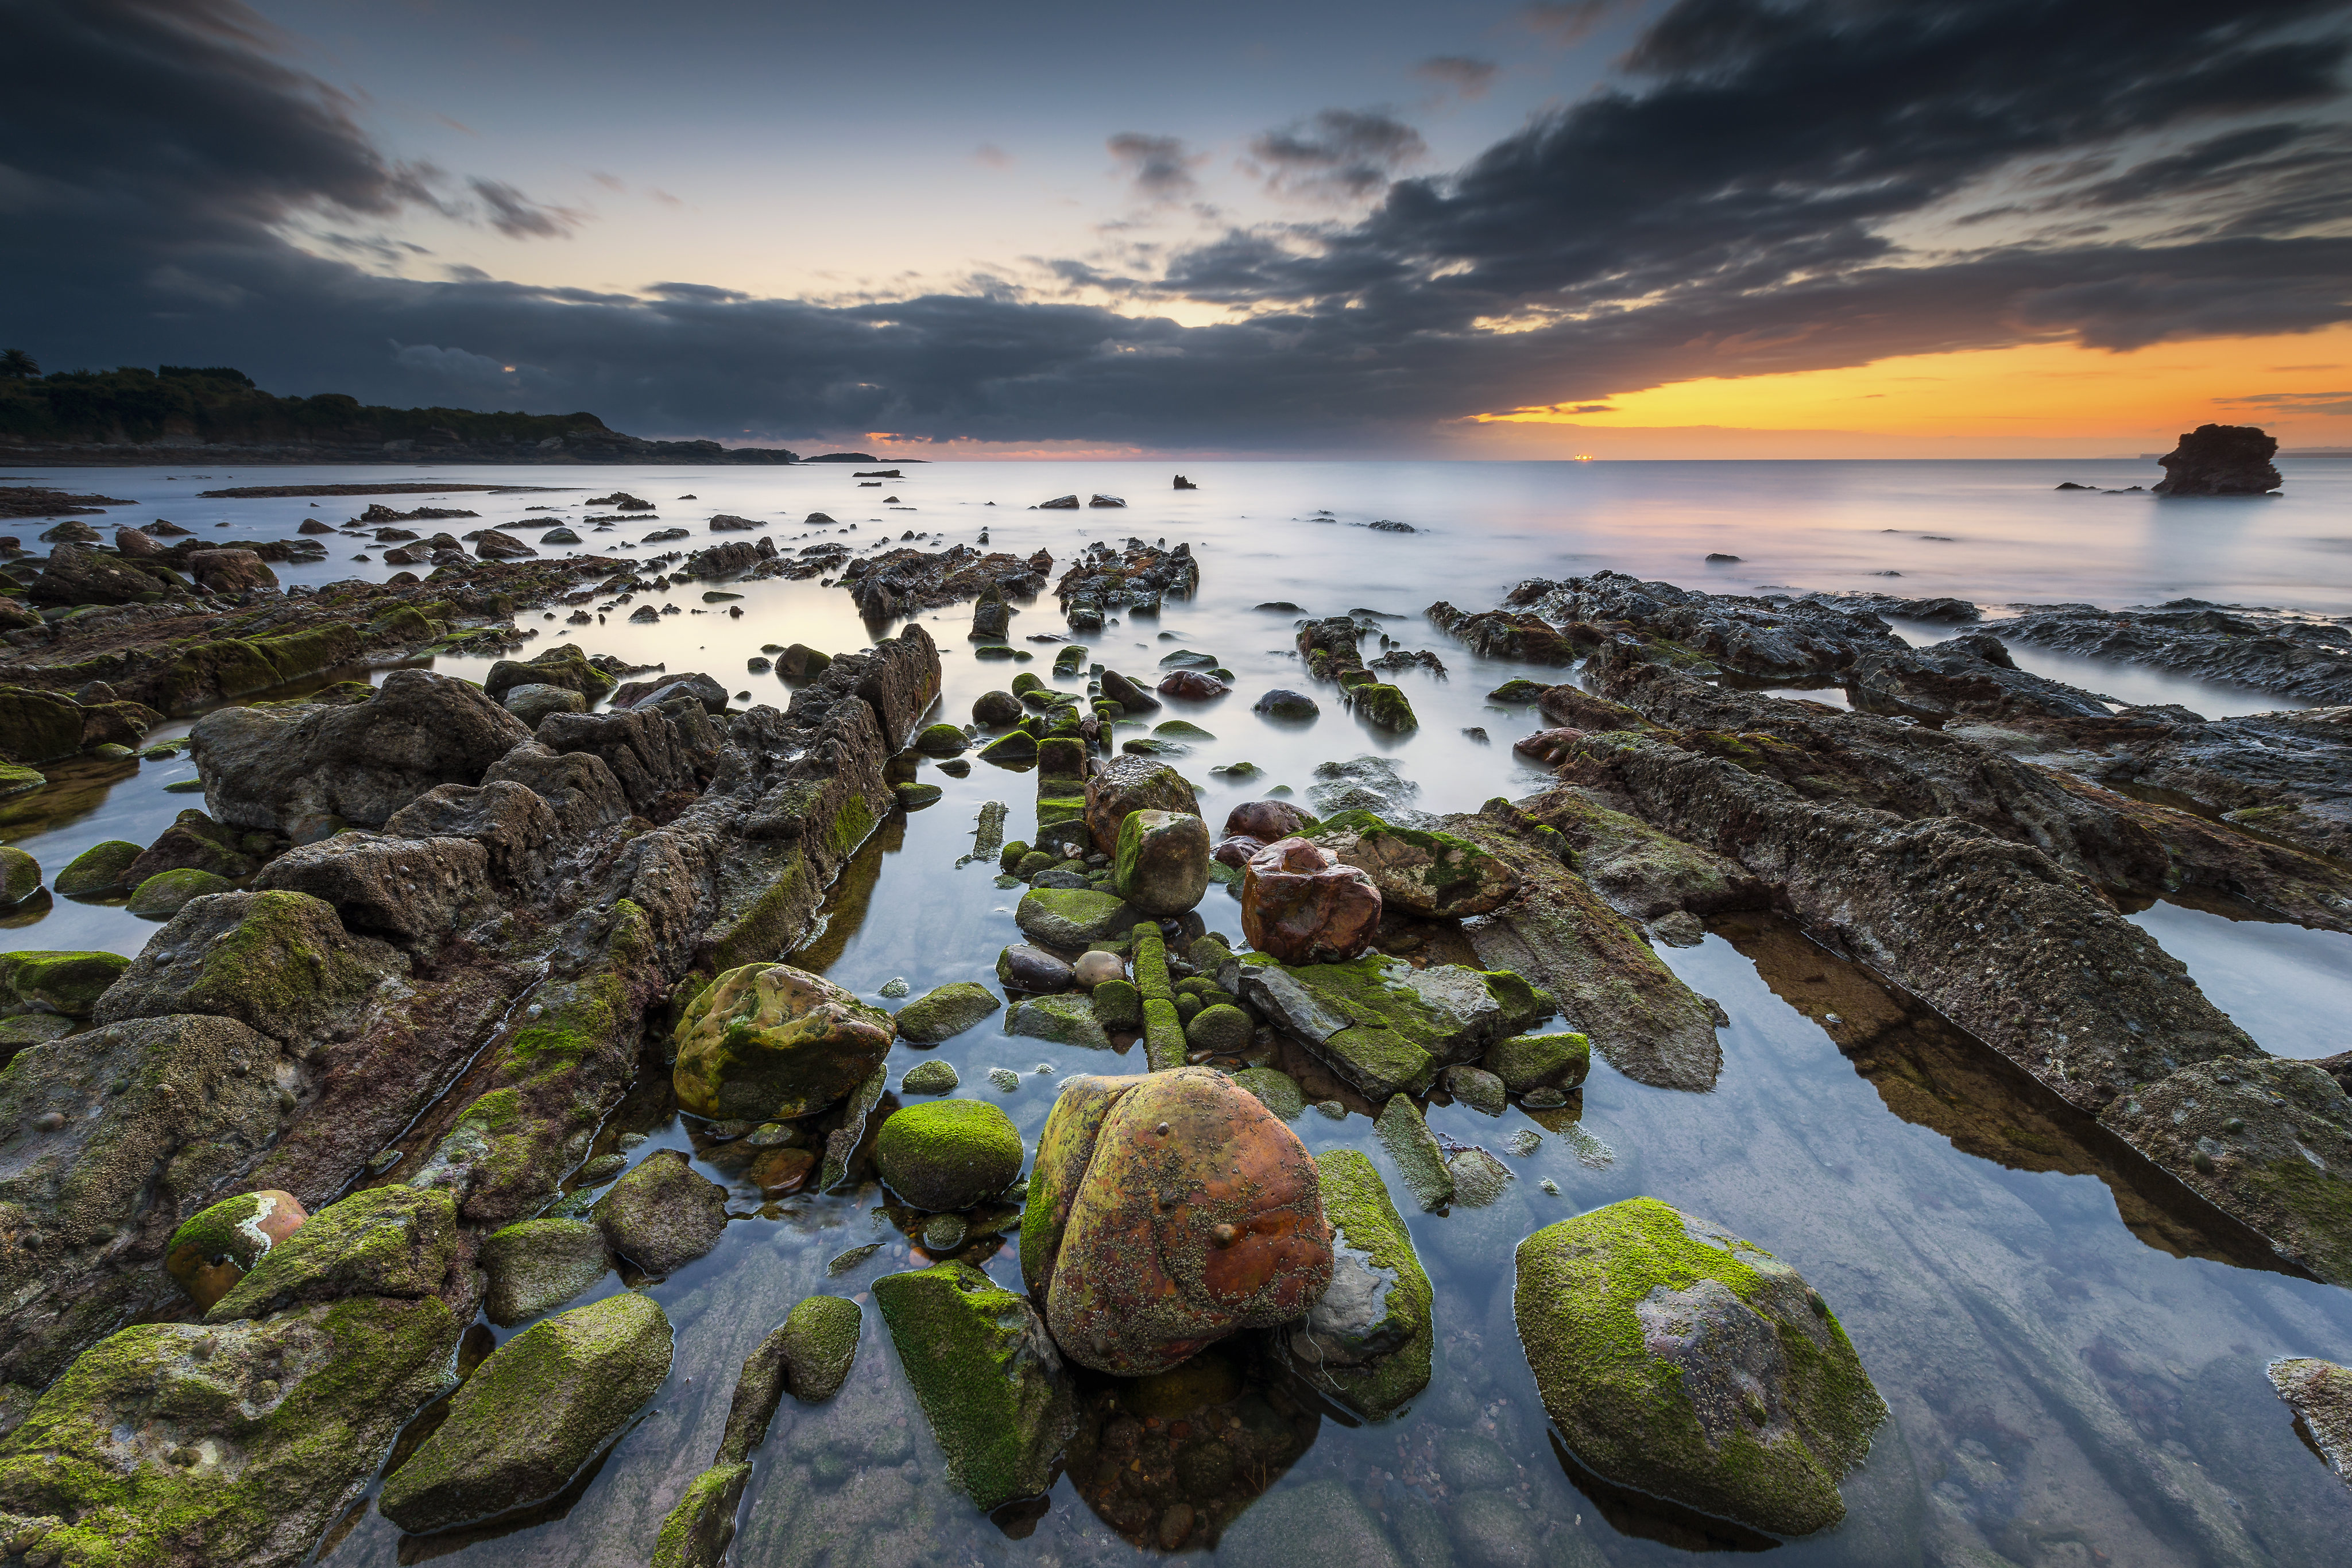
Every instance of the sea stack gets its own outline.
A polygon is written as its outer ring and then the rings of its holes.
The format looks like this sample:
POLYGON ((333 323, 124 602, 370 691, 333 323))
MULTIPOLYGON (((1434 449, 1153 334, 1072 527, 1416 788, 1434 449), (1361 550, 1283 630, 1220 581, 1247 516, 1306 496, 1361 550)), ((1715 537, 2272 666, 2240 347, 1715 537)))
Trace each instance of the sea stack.
POLYGON ((2279 442, 2259 427, 2207 424, 2181 435, 2175 450, 2159 460, 2168 476, 2153 487, 2156 494, 2176 497, 2202 496, 2258 496, 2276 490, 2284 481, 2273 462, 2279 442))

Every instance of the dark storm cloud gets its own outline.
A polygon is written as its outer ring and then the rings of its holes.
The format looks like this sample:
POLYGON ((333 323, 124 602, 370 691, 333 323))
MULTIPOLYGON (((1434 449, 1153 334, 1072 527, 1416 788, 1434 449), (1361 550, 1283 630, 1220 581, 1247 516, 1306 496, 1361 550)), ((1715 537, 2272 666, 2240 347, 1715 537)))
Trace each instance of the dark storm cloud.
POLYGON ((1428 149, 1415 128, 1380 111, 1325 109, 1310 120, 1255 137, 1248 149, 1269 191, 1315 199, 1360 198, 1382 189, 1399 169, 1423 157, 1428 149))
MULTIPOLYGON (((756 298, 682 281, 632 294, 506 285, 468 269, 435 283, 377 277, 343 259, 407 205, 450 205, 443 177, 378 152, 334 91, 282 64, 263 25, 232 3, 0 0, 0 22, 23 62, 0 109, 0 287, 15 336, 47 363, 239 363, 278 390, 594 411, 639 434, 803 439, 881 429, 927 437, 1327 451, 1421 440, 1446 422, 1500 408, 1581 406, 1659 381, 1795 370, 2051 337, 2125 349, 2171 336, 2292 331, 2352 318, 2352 242, 2342 232, 2341 12, 2310 0, 2244 0, 2228 11, 2175 3, 1681 0, 1636 40, 1617 86, 1531 123, 1450 177, 1395 182, 1360 223, 1232 232, 1129 278, 1073 260, 1050 266, 1072 287, 1242 304, 1248 319, 1205 328, 1028 298, 1003 286, 844 308, 756 298)), ((1160 202, 1189 199, 1201 156, 1174 138, 1126 133, 1110 146, 1139 191, 1160 202)), ((1282 144, 1300 177, 1353 167, 1319 116, 1282 144)))

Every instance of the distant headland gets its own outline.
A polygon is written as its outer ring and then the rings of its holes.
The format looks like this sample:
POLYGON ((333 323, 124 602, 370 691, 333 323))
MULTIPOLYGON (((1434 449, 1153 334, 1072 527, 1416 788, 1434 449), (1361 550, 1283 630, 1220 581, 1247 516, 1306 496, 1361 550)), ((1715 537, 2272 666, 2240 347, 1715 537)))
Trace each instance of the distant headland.
MULTIPOLYGON (((239 465, 476 463, 550 465, 677 464, 792 465, 803 459, 783 448, 726 447, 714 441, 649 441, 612 430, 593 413, 538 414, 366 405, 342 393, 280 397, 262 390, 240 371, 225 367, 135 366, 40 375, 29 358, 13 352, 0 361, 0 462, 29 465, 121 466, 235 462, 239 465)), ((873 461, 865 454, 843 454, 813 461, 873 461)))

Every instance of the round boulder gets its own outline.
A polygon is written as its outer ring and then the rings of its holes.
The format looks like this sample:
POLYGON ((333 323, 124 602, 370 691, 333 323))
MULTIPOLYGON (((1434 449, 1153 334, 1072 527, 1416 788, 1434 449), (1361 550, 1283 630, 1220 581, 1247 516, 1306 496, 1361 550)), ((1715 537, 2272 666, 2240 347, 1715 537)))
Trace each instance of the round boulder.
POLYGON ((1149 810, 1200 816, 1199 803, 1192 787, 1172 767, 1142 757, 1122 756, 1108 759, 1087 782, 1085 821, 1096 848, 1106 853, 1117 852, 1119 831, 1129 812, 1149 810))
POLYGON ((235 890, 236 884, 227 878, 199 869, 183 868, 159 873, 142 881, 131 894, 126 908, 131 915, 151 918, 169 918, 194 898, 235 890))
POLYGON ((1254 706, 1254 711, 1271 718, 1292 721, 1311 720, 1319 715, 1319 705, 1310 695, 1286 689, 1276 689, 1263 695, 1254 706))
POLYGON ((0 907, 14 907, 33 897, 41 889, 43 879, 42 869, 35 857, 22 850, 10 846, 0 848, 0 907))
POLYGON ((984 727, 996 727, 1017 724, 1024 716, 1025 710, 1017 697, 1007 692, 997 690, 984 693, 973 702, 972 714, 974 722, 984 727))
POLYGON ((1102 983, 1124 979, 1126 975, 1125 965, 1118 954, 1100 950, 1091 950, 1081 955, 1071 967, 1078 986, 1090 991, 1102 983))
POLYGON ((876 1163, 885 1183, 908 1203, 927 1210, 961 1210, 998 1196, 1019 1176, 1024 1157, 1023 1141, 1010 1118, 993 1104, 965 1099, 945 1099, 902 1108, 883 1123, 875 1145, 876 1163))
POLYGON ((1224 834, 1247 836, 1266 843, 1297 835, 1317 826, 1317 819, 1302 809, 1281 800, 1263 800, 1238 804, 1230 810, 1223 828, 1224 834))
POLYGON ((931 725, 921 731, 913 741, 913 748, 925 755, 936 758, 947 758, 961 755, 970 744, 961 729, 955 726, 942 722, 931 725))
POLYGON ((501 706, 523 723, 536 729, 541 721, 551 714, 585 712, 587 701, 581 693, 564 686, 543 683, 530 683, 512 686, 503 695, 501 706))
POLYGON ((1163 678, 1156 688, 1160 695, 1188 700, 1204 701, 1226 695, 1232 689, 1225 682, 1202 670, 1179 670, 1163 678))
POLYGON ((1129 813, 1119 831, 1115 860, 1115 891, 1133 907, 1152 918, 1171 917, 1193 909, 1208 887, 1211 842, 1206 824, 1196 815, 1145 809, 1129 813))
POLYGON ((1364 952, 1383 912, 1381 893, 1364 871, 1340 863, 1330 852, 1300 838, 1287 838, 1267 845, 1250 858, 1244 870, 1242 892, 1244 934, 1253 946, 1286 965, 1343 962, 1364 952))
POLYGON ((890 1015, 815 976, 785 965, 752 965, 722 973, 688 1008, 677 1030, 674 1083, 680 1106, 689 1113, 719 1121, 786 1119, 809 1114, 840 1101, 873 1072, 887 1053, 896 1033, 890 1015))

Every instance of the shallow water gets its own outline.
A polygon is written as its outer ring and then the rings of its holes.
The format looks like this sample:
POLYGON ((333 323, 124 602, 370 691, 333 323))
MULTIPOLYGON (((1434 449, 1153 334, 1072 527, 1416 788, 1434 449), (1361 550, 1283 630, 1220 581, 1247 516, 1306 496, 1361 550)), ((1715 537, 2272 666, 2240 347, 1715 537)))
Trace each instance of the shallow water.
MULTIPOLYGON (((1567 1116, 1433 1107, 1435 1132, 1500 1153, 1516 1130, 1544 1134, 1497 1205, 1410 1219, 1436 1290, 1441 1343, 1431 1389, 1396 1420, 1365 1428, 1256 1384, 1240 1406, 1280 1437, 1285 1458, 1228 1484, 1263 1492, 1216 1548, 1227 1563, 1653 1563, 1707 1543, 1685 1527, 1579 1490, 1555 1454, 1510 1324, 1511 1247, 1541 1223, 1647 1193, 1722 1223, 1794 1263, 1836 1309, 1893 1412, 1834 1531, 1776 1548, 1788 1563, 2335 1563, 2352 1533, 2352 1497, 2298 1441, 2261 1372, 2274 1355, 2352 1356, 2352 1295, 2267 1269, 2259 1248, 2032 1083, 1777 923, 1746 920, 1665 959, 1729 1013, 1721 1086, 1703 1097, 1641 1087, 1601 1065, 1567 1116), (1284 1520, 1336 1488, 1360 1505, 1354 1533, 1297 1540, 1284 1520)), ((624 487, 661 503, 661 519, 592 539, 628 538, 722 511, 772 520, 787 546, 812 508, 859 525, 852 544, 912 528, 1066 559, 1087 538, 1191 540, 1202 566, 1201 599, 1106 629, 1092 656, 1139 675, 1177 647, 1213 652, 1241 677, 1231 698, 1165 709, 1216 735, 1178 761, 1212 816, 1276 784, 1306 792, 1319 760, 1386 755, 1441 812, 1540 787, 1508 743, 1542 721, 1484 696, 1523 667, 1473 659, 1420 619, 1433 599, 1484 610, 1519 578, 1612 568, 1699 586, 1885 589, 1977 599, 2146 602, 2182 594, 2352 612, 2352 558, 2328 546, 2352 497, 2352 464, 2291 465, 2288 498, 2234 507, 2051 492, 2056 482, 2145 483, 2152 464, 1283 465, 1188 465, 1202 491, 1171 494, 1163 466, 940 464, 859 492, 847 468, 463 471, 456 479, 579 486, 565 495, 451 498, 497 527, 581 517, 576 499, 624 487), (1290 647, 1292 614, 1251 608, 1271 600, 1317 614, 1374 609, 1403 646, 1435 650, 1450 675, 1401 674, 1423 727, 1403 738, 1368 730, 1307 681, 1290 647), (1261 721, 1248 704, 1274 685, 1310 691, 1325 711, 1303 727, 1261 721), (1030 501, 1099 489, 1129 497, 1127 511, 1026 512, 1030 501), (1208 772, 1246 759, 1267 772, 1245 788, 1208 772), (1348 526, 1393 517, 1430 531, 1400 537, 1348 526)), ((769 1218, 748 1190, 719 1249, 652 1290, 679 1333, 672 1377, 642 1420, 563 1501, 498 1531, 409 1541, 368 1510, 320 1555, 329 1563, 642 1564, 663 1515, 714 1450, 740 1362, 803 1293, 853 1293, 910 1259, 871 1191, 789 1199, 769 1218), (834 1279, 825 1260, 877 1239, 882 1250, 834 1279)), ((1058 1481, 1032 1534, 1010 1536, 956 1497, 872 1313, 856 1375, 832 1405, 785 1407, 760 1454, 735 1559, 744 1564, 1125 1562, 1136 1550, 1098 1514, 1094 1470, 1058 1481)), ((856 859, 796 960, 876 1000, 884 983, 990 979, 1019 894, 963 856, 982 801, 1009 804, 1008 838, 1030 837, 1034 779, 975 762, 929 810, 893 817, 856 859)), ((741 619, 681 584, 678 614, 654 627, 531 621, 543 633, 782 701, 775 676, 743 673, 763 643, 852 649, 872 639, 840 590, 778 581, 738 584, 741 619)), ((2315 934, 2158 905, 2139 917, 2273 1051, 2325 1055, 2316 1025, 2352 977, 2315 934), (2230 973, 2271 1011, 2240 1010, 2230 973)), ((69 777, 0 808, 0 833, 55 868, 101 838, 149 839, 193 798, 163 792, 185 762, 69 777)), ((929 1052, 895 1049, 891 1074, 936 1053, 1034 1138, 1063 1075, 1142 1066, 982 1028, 929 1052), (996 1066, 1023 1074, 1009 1095, 987 1084, 996 1066)), ((415 476, 394 470, 240 472, 168 479, 146 470, 68 470, 47 480, 141 499, 142 514, 283 538, 309 503, 193 501, 202 486, 415 476)), ((925 618, 943 651, 947 718, 1025 667, 1050 680, 1051 647, 1024 638, 1066 631, 1045 598, 1013 622, 1026 666, 973 659, 961 605, 925 618)), ((729 1182, 727 1151, 697 1148, 668 1103, 656 1058, 597 1146, 639 1133, 729 1182)), ((13 946, 137 946, 152 928, 112 906, 59 904, 5 936, 13 946)), ((1362 1147, 1405 1194, 1361 1113, 1333 1122, 1310 1110, 1296 1127, 1310 1147, 1362 1147)), ((280 570, 293 582, 387 572, 333 542, 325 566, 280 570)), ((1213 888, 1203 918, 1237 939, 1238 905, 1213 888)), ((331 521, 358 512, 362 497, 319 502, 331 521)), ((442 660, 437 668, 479 677, 488 661, 442 660)), ((2128 700, 2134 671, 2097 684, 2128 700)), ((1017 1284, 1010 1249, 986 1267, 1017 1284)))

